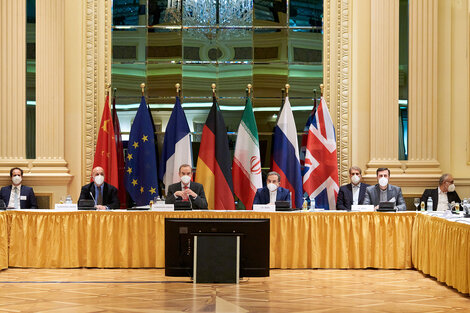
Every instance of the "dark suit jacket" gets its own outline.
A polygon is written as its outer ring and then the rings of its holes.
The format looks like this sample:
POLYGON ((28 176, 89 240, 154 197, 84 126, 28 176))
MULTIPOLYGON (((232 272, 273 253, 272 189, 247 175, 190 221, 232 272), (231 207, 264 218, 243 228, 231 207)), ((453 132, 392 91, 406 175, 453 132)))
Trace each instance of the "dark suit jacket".
MULTIPOLYGON (((387 200, 392 200, 390 199, 395 198, 395 205, 399 211, 406 211, 406 204, 403 197, 402 192, 400 187, 389 184, 387 188, 387 200)), ((377 206, 380 202, 380 188, 378 184, 367 187, 364 202, 365 205, 372 205, 377 206)))
MULTIPOLYGON (((350 182, 349 184, 341 186, 338 193, 337 202, 337 210, 351 210, 351 205, 352 207, 353 201, 352 185, 350 182)), ((361 183, 359 191, 358 204, 363 204, 367 187, 369 187, 369 185, 364 183, 361 183)))
MULTIPOLYGON (((426 205, 428 197, 431 197, 433 201, 433 210, 437 210, 438 200, 438 188, 434 188, 436 189, 425 189, 425 190, 422 195, 420 201, 424 201, 425 205, 426 205)), ((448 199, 448 203, 455 202, 456 202, 460 203, 461 201, 456 191, 452 192, 448 192, 447 195, 448 199)))
MULTIPOLYGON (((196 198, 189 196, 191 203, 193 209, 204 210, 208 208, 207 200, 206 199, 204 189, 202 184, 191 181, 189 190, 190 189, 197 194, 196 198)), ((177 191, 182 191, 181 185, 181 181, 177 183, 171 184, 168 188, 167 196, 165 202, 167 204, 174 204, 177 199, 183 199, 180 197, 175 197, 174 194, 177 191)))
MULTIPOLYGON (((34 193, 33 188, 27 186, 21 185, 20 193, 20 197, 22 196, 26 196, 26 200, 20 200, 20 208, 23 209, 37 209, 37 201, 34 193)), ((8 206, 12 189, 12 185, 2 187, 0 191, 0 199, 4 201, 6 207, 7 206, 8 206)))
MULTIPOLYGON (((117 188, 105 182, 104 181, 103 194, 103 205, 108 207, 111 209, 120 209, 120 202, 118 196, 118 192, 117 188)), ((79 200, 93 200, 90 194, 90 191, 95 199, 96 199, 94 182, 92 182, 82 187, 80 195, 79 200)))
MULTIPOLYGON (((270 196, 268 188, 266 186, 258 189, 255 195, 254 199, 253 204, 268 204, 270 201, 270 196)), ((289 190, 279 186, 277 190, 276 201, 291 201, 290 194, 289 190)))

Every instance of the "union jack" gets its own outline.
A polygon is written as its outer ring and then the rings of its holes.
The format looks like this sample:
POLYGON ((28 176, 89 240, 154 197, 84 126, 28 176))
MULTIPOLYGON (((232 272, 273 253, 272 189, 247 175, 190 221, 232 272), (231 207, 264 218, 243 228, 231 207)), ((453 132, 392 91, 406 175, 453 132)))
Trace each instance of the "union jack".
POLYGON ((337 194, 339 189, 338 182, 338 175, 337 156, 335 131, 326 102, 322 97, 313 119, 309 127, 305 156, 305 165, 303 179, 303 188, 306 193, 315 197, 316 207, 328 209, 335 209, 337 194))

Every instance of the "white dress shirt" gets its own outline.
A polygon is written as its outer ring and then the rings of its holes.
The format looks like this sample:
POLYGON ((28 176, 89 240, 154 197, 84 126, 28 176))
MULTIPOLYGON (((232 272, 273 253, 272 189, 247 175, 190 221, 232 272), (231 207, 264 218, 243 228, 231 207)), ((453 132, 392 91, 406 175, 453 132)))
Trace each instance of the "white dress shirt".
POLYGON ((275 204, 277 195, 277 189, 273 191, 269 191, 270 196, 270 200, 269 204, 275 204))
POLYGON ((352 184, 353 203, 353 205, 358 205, 359 199, 360 187, 361 183, 360 183, 356 185, 352 184))
POLYGON ((12 188, 8 205, 8 207, 15 207, 15 197, 16 195, 18 199, 18 206, 20 206, 16 209, 20 209, 21 203, 20 204, 21 190, 21 184, 17 186, 16 187, 12 185, 12 188), (15 193, 15 188, 18 188, 18 191, 17 196, 15 193))
POLYGON ((437 211, 443 211, 448 210, 448 197, 446 192, 443 192, 438 186, 438 200, 437 211))

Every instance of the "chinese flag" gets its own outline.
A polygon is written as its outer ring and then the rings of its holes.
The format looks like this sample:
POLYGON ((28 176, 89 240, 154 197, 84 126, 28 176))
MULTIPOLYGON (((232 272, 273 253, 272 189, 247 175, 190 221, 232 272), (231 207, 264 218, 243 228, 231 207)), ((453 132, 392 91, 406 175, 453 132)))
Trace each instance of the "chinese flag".
POLYGON ((109 95, 108 93, 103 112, 100 126, 98 134, 98 138, 96 146, 93 168, 99 166, 104 169, 105 177, 105 181, 117 188, 119 187, 117 154, 115 138, 112 118, 109 106, 109 95))

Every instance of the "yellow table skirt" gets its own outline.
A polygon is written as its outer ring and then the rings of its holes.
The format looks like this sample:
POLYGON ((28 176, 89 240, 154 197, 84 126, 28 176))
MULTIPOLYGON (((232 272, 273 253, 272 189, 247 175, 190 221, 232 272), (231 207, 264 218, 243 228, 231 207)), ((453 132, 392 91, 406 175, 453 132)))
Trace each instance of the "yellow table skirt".
POLYGON ((10 226, 9 267, 61 268, 86 267, 115 267, 119 268, 138 267, 164 267, 164 217, 191 218, 269 218, 271 223, 270 244, 270 268, 390 268, 403 269, 412 268, 411 256, 412 236, 412 228, 416 213, 400 213, 396 214, 371 212, 363 213, 266 213, 241 211, 227 212, 100 212, 96 211, 82 212, 7 212, 10 226))
POLYGON ((470 225, 448 221, 441 218, 424 215, 420 214, 415 221, 413 233, 413 255, 412 257, 415 268, 438 279, 437 280, 455 288, 463 293, 470 293, 470 225))
POLYGON ((0 212, 0 270, 3 269, 8 268, 8 229, 7 216, 5 212, 0 212))

